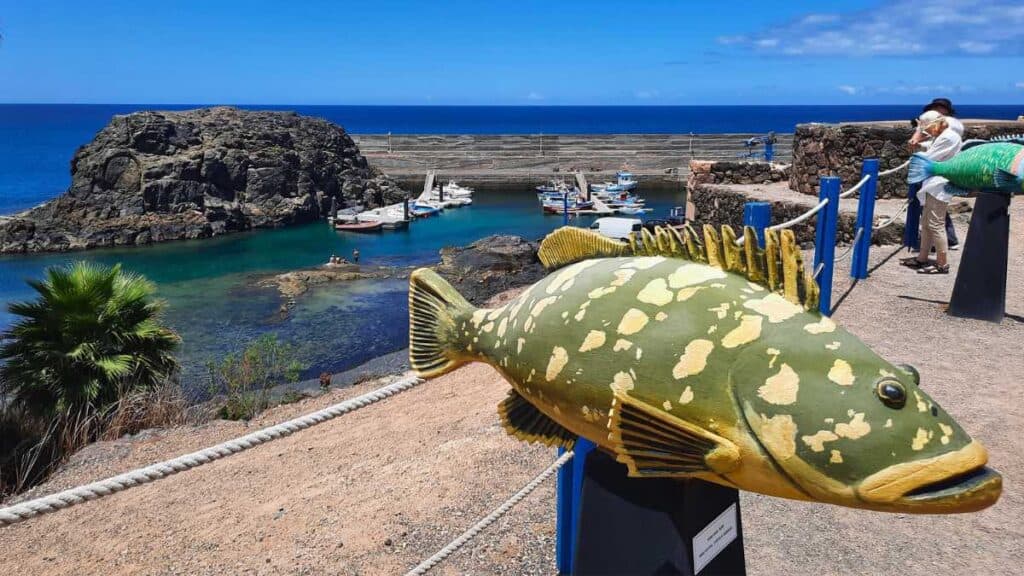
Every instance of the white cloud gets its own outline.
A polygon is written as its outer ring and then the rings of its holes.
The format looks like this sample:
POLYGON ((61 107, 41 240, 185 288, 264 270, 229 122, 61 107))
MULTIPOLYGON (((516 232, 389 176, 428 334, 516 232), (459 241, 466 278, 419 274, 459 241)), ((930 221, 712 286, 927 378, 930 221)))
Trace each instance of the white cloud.
POLYGON ((1024 81, 1020 81, 1015 83, 1015 87, 1019 89, 1024 89, 1024 81))
POLYGON ((837 86, 838 90, 850 95, 875 96, 879 95, 918 96, 927 96, 932 97, 962 94, 975 91, 975 87, 967 85, 927 84, 898 84, 890 86, 886 85, 864 86, 841 85, 837 86))
POLYGON ((859 92, 859 88, 854 86, 848 85, 838 85, 837 89, 849 95, 854 95, 859 92))
POLYGON ((897 0, 868 10, 838 14, 810 13, 784 24, 767 28, 752 34, 719 36, 718 44, 745 48, 758 53, 797 56, 941 56, 950 55, 973 56, 995 55, 1008 56, 1024 55, 1024 5, 1018 0, 897 0))
POLYGON ((526 97, 527 100, 534 101, 539 101, 544 100, 545 97, 541 94, 535 91, 531 91, 526 97))
POLYGON ((644 100, 658 97, 661 93, 657 90, 639 90, 634 93, 635 98, 644 100))

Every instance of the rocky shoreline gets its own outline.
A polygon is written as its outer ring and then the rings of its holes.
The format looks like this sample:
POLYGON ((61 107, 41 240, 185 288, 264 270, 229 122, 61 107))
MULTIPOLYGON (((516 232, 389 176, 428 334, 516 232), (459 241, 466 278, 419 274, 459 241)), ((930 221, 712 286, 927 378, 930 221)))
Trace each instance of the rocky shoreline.
POLYGON ((410 195, 392 179, 371 167, 345 129, 327 121, 287 112, 244 111, 226 106, 176 112, 140 112, 116 117, 87 144, 77 150, 71 163, 72 185, 62 196, 28 211, 0 220, 0 253, 58 251, 145 244, 175 240, 204 238, 257 228, 270 228, 312 222, 329 214, 333 207, 365 206, 370 208, 402 201, 410 195))

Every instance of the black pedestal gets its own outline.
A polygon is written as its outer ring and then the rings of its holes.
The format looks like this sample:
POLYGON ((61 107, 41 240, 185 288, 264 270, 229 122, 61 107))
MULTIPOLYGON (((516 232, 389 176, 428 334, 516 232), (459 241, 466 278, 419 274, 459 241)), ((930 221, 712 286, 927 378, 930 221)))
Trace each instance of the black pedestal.
POLYGON ((949 314, 954 316, 1001 322, 1004 316, 1006 287, 1009 229, 1009 215, 1008 210, 1011 198, 1008 194, 980 193, 975 203, 972 217, 948 310, 949 314))
POLYGON ((599 451, 592 451, 587 457, 581 497, 574 574, 579 575, 675 575, 691 576, 745 575, 745 567, 738 495, 736 490, 697 480, 686 481, 656 478, 646 479, 628 478, 626 467, 599 451))

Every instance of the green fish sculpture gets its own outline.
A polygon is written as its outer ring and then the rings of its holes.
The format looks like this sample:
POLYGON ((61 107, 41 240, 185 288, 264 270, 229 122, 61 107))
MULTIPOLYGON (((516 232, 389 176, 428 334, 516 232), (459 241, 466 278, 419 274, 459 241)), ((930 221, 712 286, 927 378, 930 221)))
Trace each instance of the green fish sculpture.
POLYGON ((919 153, 911 157, 908 172, 908 182, 912 184, 921 182, 932 176, 942 176, 949 180, 946 191, 955 195, 966 195, 971 190, 997 191, 1007 193, 1024 193, 1024 136, 1011 136, 999 141, 969 141, 960 152, 948 161, 933 161, 919 153))
POLYGON ((681 231, 662 227, 622 243, 579 228, 561 228, 544 239, 538 255, 552 273, 503 306, 491 309, 475 308, 429 268, 415 271, 410 280, 410 360, 421 377, 438 376, 468 362, 485 362, 496 368, 513 388, 497 409, 506 431, 522 440, 571 448, 579 435, 589 439, 627 466, 631 477, 695 478, 773 496, 889 512, 944 513, 977 511, 993 504, 1001 494, 1001 475, 987 467, 987 452, 920 388, 918 373, 912 367, 892 365, 817 310, 818 287, 806 273, 792 231, 767 232, 764 250, 751 241, 738 248, 732 229, 704 226, 702 238, 688 225, 681 231))

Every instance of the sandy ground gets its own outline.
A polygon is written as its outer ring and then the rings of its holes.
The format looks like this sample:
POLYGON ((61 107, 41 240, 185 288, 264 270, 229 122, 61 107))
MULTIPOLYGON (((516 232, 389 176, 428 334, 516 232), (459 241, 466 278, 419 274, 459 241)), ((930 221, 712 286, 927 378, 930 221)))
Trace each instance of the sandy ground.
MULTIPOLYGON (((437 550, 543 469, 554 457, 553 450, 521 444, 503 434, 494 408, 507 389, 493 369, 475 364, 390 399, 293 436, 147 486, 0 530, 0 574, 400 574, 437 550)), ((1024 409, 1020 402, 1024 371, 1024 203, 1014 202, 1006 319, 1001 325, 949 317, 941 310, 951 291, 954 275, 922 277, 896 264, 895 247, 874 248, 872 262, 880 266, 842 301, 834 317, 885 357, 918 366, 924 388, 990 449, 991 465, 1004 473, 1004 496, 994 507, 977 514, 938 516, 884 514, 742 494, 746 561, 751 575, 890 574, 912 575, 1019 574, 1024 570, 1024 449, 1024 409)), ((484 534, 437 569, 438 574, 553 574, 554 482, 548 482, 484 534)), ((203 426, 162 431, 89 447, 37 493, 51 492, 199 448, 250 431, 241 423, 215 422, 203 426)), ((369 383, 265 413, 252 427, 274 423, 363 392, 378 384, 369 383)), ((842 266, 836 274, 836 298, 850 286, 842 266)))

